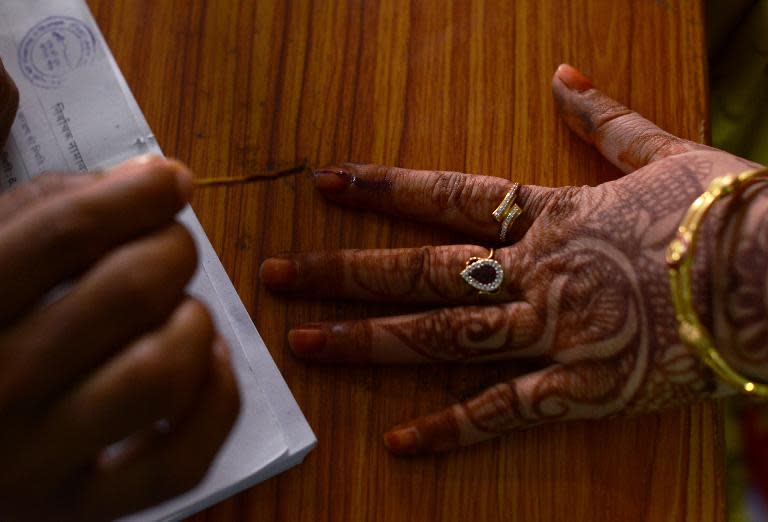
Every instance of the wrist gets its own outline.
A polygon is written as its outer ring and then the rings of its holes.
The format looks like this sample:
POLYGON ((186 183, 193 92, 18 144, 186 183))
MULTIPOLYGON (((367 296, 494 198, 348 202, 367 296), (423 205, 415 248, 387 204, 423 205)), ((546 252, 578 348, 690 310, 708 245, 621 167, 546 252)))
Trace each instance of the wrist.
POLYGON ((708 252, 710 281, 709 303, 710 307, 709 321, 717 348, 723 358, 737 371, 760 382, 768 383, 768 280, 768 194, 765 184, 757 184, 740 195, 728 199, 713 217, 719 224, 713 232, 711 244, 708 252))

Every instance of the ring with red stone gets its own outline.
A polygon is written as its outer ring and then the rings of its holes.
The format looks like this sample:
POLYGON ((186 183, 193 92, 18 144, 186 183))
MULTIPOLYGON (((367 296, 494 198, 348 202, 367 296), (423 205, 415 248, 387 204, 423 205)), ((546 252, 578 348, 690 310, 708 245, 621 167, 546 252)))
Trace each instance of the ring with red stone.
POLYGON ((488 256, 484 258, 476 257, 470 257, 466 262, 465 267, 460 274, 465 282, 481 294, 493 294, 498 293, 504 278, 504 271, 502 265, 497 261, 493 259, 494 251, 492 247, 488 256))

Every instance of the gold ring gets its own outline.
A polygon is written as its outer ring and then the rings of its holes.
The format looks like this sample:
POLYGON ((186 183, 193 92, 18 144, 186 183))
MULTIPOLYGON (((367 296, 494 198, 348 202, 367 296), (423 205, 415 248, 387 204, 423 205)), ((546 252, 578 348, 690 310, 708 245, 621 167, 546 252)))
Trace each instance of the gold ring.
POLYGON ((471 257, 466 261, 465 266, 460 275, 467 284, 479 291, 480 294, 494 294, 498 292, 504 279, 504 270, 501 264, 497 261, 493 259, 494 250, 492 247, 488 256, 484 258, 476 257, 471 257))
POLYGON ((497 222, 501 223, 499 235, 500 241, 505 242, 510 228, 519 216, 523 213, 523 209, 515 203, 520 187, 519 183, 514 183, 511 189, 507 192, 502 201, 492 213, 493 217, 497 222))

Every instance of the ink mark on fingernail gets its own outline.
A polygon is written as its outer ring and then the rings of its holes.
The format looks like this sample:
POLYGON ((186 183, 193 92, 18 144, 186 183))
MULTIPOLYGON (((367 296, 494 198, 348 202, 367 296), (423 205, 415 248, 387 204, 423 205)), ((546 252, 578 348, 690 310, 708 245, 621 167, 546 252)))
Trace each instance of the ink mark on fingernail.
POLYGON ((322 190, 331 193, 345 191, 350 185, 353 178, 349 173, 341 169, 333 168, 326 168, 316 170, 312 173, 317 187, 322 190))
POLYGON ((383 179, 369 180, 353 176, 351 181, 352 185, 365 191, 377 193, 388 193, 392 191, 392 182, 387 177, 381 178, 383 179))

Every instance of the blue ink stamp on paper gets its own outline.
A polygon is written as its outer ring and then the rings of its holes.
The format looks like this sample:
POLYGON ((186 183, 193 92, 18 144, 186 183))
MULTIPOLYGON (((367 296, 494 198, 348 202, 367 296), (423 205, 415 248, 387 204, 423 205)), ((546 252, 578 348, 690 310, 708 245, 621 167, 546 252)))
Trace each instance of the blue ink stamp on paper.
POLYGON ((97 41, 93 32, 85 23, 75 18, 62 16, 53 16, 45 19, 30 29, 19 46, 19 61, 22 72, 30 82, 39 87, 47 89, 55 89, 61 86, 74 71, 93 62, 96 52, 97 41))

